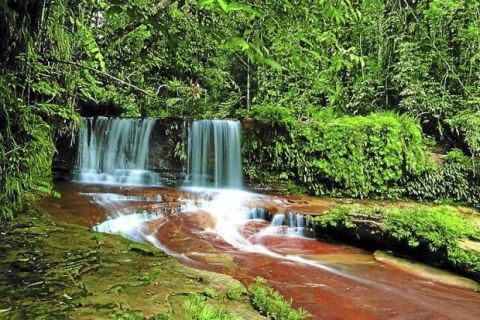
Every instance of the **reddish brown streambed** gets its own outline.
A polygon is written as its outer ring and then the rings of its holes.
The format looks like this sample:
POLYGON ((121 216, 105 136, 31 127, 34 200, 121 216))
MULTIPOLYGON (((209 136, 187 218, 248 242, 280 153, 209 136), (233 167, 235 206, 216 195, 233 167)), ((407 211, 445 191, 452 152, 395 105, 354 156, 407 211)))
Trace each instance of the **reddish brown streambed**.
MULTIPOLYGON (((258 276, 265 278, 286 297, 293 299, 295 306, 307 309, 315 319, 478 319, 480 312, 480 294, 471 290, 432 282, 375 260, 371 253, 350 247, 322 242, 310 239, 268 233, 269 221, 251 220, 238 226, 241 246, 234 246, 231 241, 215 232, 218 217, 203 209, 180 211, 182 204, 209 200, 211 195, 164 188, 128 188, 91 186, 62 183, 57 186, 63 195, 62 199, 41 201, 40 205, 53 214, 68 221, 89 226, 93 226, 108 219, 117 217, 119 213, 125 216, 143 214, 154 214, 143 222, 129 224, 119 231, 140 240, 149 241, 163 248, 183 263, 194 267, 228 274, 248 284, 258 276), (243 239, 247 241, 247 246, 242 244, 243 239)), ((335 205, 335 201, 301 197, 282 198, 278 196, 257 198, 245 201, 247 206, 268 208, 270 212, 282 213, 295 208, 295 212, 318 213, 335 205)))

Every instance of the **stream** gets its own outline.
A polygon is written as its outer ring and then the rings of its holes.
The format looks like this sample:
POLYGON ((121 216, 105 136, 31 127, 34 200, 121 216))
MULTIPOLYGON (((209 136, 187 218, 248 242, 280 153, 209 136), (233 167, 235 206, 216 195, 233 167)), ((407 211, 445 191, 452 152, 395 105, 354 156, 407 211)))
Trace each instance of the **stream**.
POLYGON ((240 128, 237 121, 209 120, 194 122, 190 128, 188 142, 188 166, 184 185, 176 188, 163 186, 159 175, 148 169, 148 142, 152 124, 147 120, 126 120, 102 118, 94 123, 89 119, 80 137, 76 174, 73 181, 57 182, 56 189, 63 194, 60 199, 41 200, 40 206, 63 220, 90 227, 96 231, 122 235, 132 240, 156 246, 187 266, 227 274, 248 285, 260 276, 287 298, 293 300, 294 307, 302 307, 312 314, 312 319, 477 319, 480 312, 480 295, 471 289, 439 283, 376 260, 371 252, 349 246, 318 241, 313 238, 308 216, 322 213, 343 201, 302 196, 265 195, 243 190, 240 147, 240 128))

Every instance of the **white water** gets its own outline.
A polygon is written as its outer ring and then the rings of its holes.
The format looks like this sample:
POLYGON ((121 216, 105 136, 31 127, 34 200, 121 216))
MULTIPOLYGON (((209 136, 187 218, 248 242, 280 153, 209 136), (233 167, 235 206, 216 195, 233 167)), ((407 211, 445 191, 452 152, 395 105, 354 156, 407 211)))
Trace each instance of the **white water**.
MULTIPOLYGON (((317 262, 294 255, 286 255, 275 252, 262 245, 252 243, 246 238, 240 232, 251 219, 266 219, 266 212, 261 210, 254 212, 246 203, 262 196, 240 190, 243 184, 242 173, 240 122, 228 120, 203 120, 193 122, 189 130, 188 147, 188 167, 186 184, 191 186, 190 191, 205 194, 197 200, 184 200, 180 213, 203 210, 209 213, 215 222, 214 228, 205 231, 214 233, 234 248, 244 252, 264 254, 282 260, 310 265, 336 273, 340 271, 317 262)), ((141 185, 158 185, 160 180, 157 174, 147 170, 148 164, 149 141, 154 121, 150 119, 126 119, 98 118, 95 122, 88 118, 80 136, 77 181, 91 183, 141 185)), ((142 225, 147 221, 164 216, 160 207, 158 212, 134 211, 127 202, 144 201, 162 202, 161 198, 149 197, 127 196, 107 194, 90 194, 92 200, 112 214, 111 219, 95 227, 96 231, 121 234, 136 241, 147 241, 156 246, 165 249, 152 235, 145 234, 142 225)), ((289 214, 274 216, 270 226, 264 230, 263 235, 303 236, 304 223, 303 216, 289 214)))
POLYGON ((145 237, 144 223, 153 219, 159 218, 160 216, 151 214, 146 212, 138 213, 126 215, 121 215, 117 218, 111 219, 99 224, 94 227, 94 231, 106 233, 115 234, 121 235, 129 239, 139 242, 143 242, 147 241, 145 237))
POLYGON ((189 128, 188 141, 188 163, 187 174, 185 184, 190 186, 201 187, 226 188, 236 189, 242 188, 243 182, 241 155, 241 125, 239 121, 227 120, 201 120, 192 122, 189 128))
POLYGON ((299 214, 290 212, 286 214, 277 214, 273 216, 270 226, 261 231, 260 235, 281 235, 290 236, 307 237, 309 232, 306 221, 307 219, 303 214, 299 214))
POLYGON ((155 123, 155 119, 126 119, 99 117, 95 119, 84 119, 84 124, 80 133, 76 167, 75 181, 84 183, 118 185, 153 186, 161 185, 161 180, 158 174, 148 169, 148 164, 150 145, 150 136, 155 123))
MULTIPOLYGON (((256 198, 260 198, 265 196, 240 190, 212 190, 205 189, 203 192, 208 194, 208 200, 184 200, 184 205, 181 210, 181 213, 202 211, 208 212, 215 220, 215 225, 213 229, 208 231, 213 232, 233 247, 243 252, 263 254, 280 260, 300 263, 318 268, 329 272, 348 277, 345 273, 336 269, 316 261, 304 258, 297 255, 287 255, 275 252, 262 245, 252 243, 242 235, 240 231, 243 227, 250 219, 252 210, 246 204, 256 198)), ((285 235, 285 233, 276 233, 272 230, 270 234, 285 235)), ((300 236, 293 232, 287 236, 300 236)), ((280 216, 275 222, 276 225, 281 218, 280 216)), ((197 187, 194 191, 201 192, 197 187)), ((279 226, 271 225, 274 229, 279 226)), ((271 227, 267 227, 267 230, 271 227)))

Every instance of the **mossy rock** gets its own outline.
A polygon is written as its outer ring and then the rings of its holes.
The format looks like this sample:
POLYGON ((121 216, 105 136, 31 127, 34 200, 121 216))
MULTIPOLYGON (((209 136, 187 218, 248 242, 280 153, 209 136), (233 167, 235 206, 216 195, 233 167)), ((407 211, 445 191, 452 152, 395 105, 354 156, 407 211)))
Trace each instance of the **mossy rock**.
POLYGON ((0 226, 2 237, 0 244, 0 273, 7 276, 0 278, 0 318, 15 319, 62 319, 66 318, 87 319, 135 319, 153 318, 165 319, 164 315, 171 315, 172 319, 184 319, 186 313, 185 304, 192 296, 210 290, 217 295, 208 297, 207 303, 213 307, 227 309, 232 313, 243 318, 257 319, 262 318, 251 306, 246 296, 239 300, 233 301, 226 299, 227 291, 234 286, 242 286, 239 282, 226 275, 188 268, 156 248, 136 243, 118 236, 94 233, 85 227, 57 222, 54 218, 43 212, 32 209, 8 224, 0 226))

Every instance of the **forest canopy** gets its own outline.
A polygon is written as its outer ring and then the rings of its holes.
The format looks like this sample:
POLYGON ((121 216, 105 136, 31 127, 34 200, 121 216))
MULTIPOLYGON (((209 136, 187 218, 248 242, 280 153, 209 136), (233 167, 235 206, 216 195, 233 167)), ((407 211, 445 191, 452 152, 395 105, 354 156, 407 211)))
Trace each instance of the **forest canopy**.
MULTIPOLYGON (((139 116, 197 118, 264 118, 295 142, 280 141, 283 145, 298 146, 309 133, 303 130, 322 131, 322 123, 351 116, 345 123, 360 123, 361 128, 369 128, 368 119, 406 123, 414 122, 407 136, 417 137, 417 126, 424 137, 414 143, 441 155, 441 163, 422 164, 422 170, 408 170, 395 165, 394 184, 349 182, 356 190, 345 189, 342 194, 353 196, 406 196, 423 199, 447 198, 478 203, 478 188, 473 188, 476 177, 475 157, 480 151, 480 2, 465 0, 314 0, 247 1, 199 0, 172 1, 168 0, 0 0, 0 188, 1 216, 10 216, 21 208, 32 192, 49 192, 51 159, 55 151, 54 142, 60 137, 74 137, 82 116, 103 115, 130 117, 139 116), (467 194, 459 194, 460 185, 469 190, 467 194), (397 115, 410 120, 392 120, 397 115)), ((310 191, 318 194, 329 193, 331 188, 311 185, 310 191)), ((268 168, 276 174, 281 174, 283 167, 268 168)), ((303 172, 303 167, 297 162, 291 169, 303 172)), ((285 154, 280 151, 273 156, 283 160, 285 154)), ((303 180, 299 172, 290 178, 303 180)), ((331 164, 324 164, 321 170, 327 170, 331 164)), ((326 175, 318 174, 315 179, 323 179, 326 175)), ((310 162, 304 168, 313 168, 310 162)))

